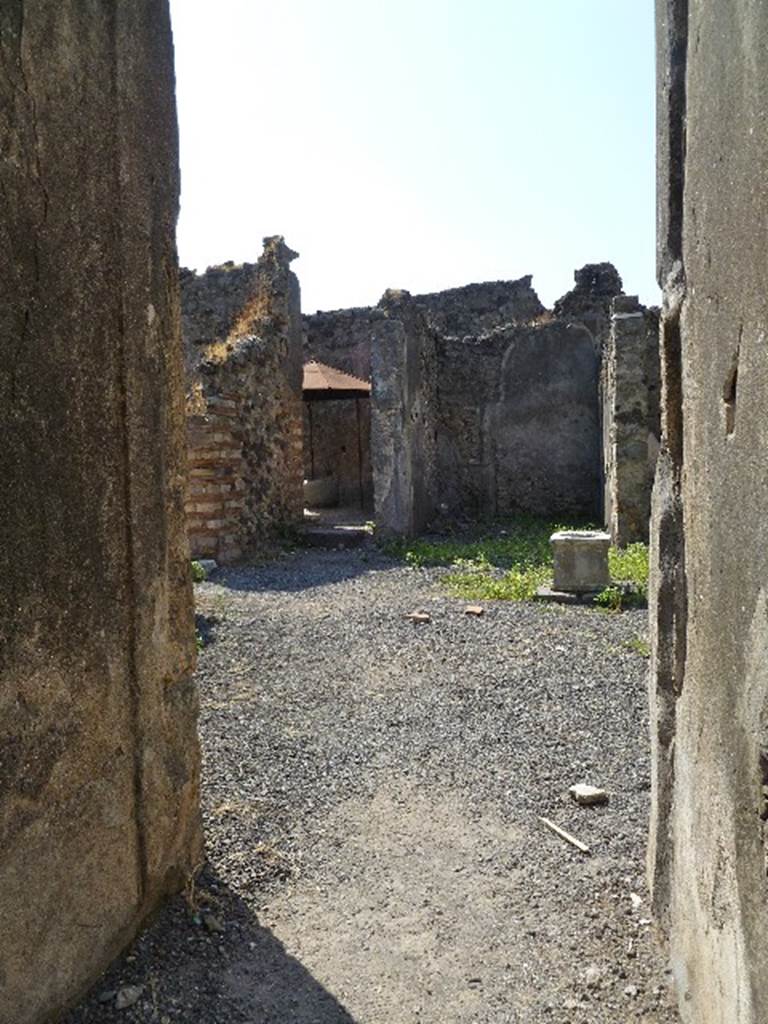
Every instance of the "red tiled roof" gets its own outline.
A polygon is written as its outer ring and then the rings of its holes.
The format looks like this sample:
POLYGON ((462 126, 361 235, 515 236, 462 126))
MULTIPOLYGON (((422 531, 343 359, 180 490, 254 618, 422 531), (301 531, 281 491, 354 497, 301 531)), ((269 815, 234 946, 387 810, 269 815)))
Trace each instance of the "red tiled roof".
POLYGON ((345 392, 364 392, 369 394, 371 390, 371 383, 315 360, 312 360, 304 364, 303 373, 303 391, 312 393, 345 392))

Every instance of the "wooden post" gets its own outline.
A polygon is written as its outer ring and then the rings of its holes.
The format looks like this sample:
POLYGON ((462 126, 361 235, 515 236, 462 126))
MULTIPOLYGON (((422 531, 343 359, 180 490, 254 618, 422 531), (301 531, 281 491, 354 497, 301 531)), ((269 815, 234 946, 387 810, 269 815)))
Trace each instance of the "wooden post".
POLYGON ((307 404, 309 431, 310 461, 310 473, 311 479, 315 479, 314 447, 313 440, 313 427, 312 406, 312 402, 308 400, 307 404))
POLYGON ((362 473, 363 456, 362 447, 361 428, 360 399, 355 397, 356 409, 357 431, 358 465, 359 497, 360 508, 364 509, 364 493, 362 473))

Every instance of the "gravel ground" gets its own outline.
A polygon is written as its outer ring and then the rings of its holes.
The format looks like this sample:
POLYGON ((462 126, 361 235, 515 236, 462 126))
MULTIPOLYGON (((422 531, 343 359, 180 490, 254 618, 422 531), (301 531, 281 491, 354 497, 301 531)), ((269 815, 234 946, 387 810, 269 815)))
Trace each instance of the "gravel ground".
POLYGON ((649 927, 643 865, 649 796, 645 660, 632 644, 646 632, 644 611, 608 614, 589 609, 490 602, 480 619, 464 615, 464 602, 445 596, 438 585, 441 570, 411 570, 369 550, 297 552, 265 567, 227 571, 197 588, 199 610, 215 620, 199 663, 205 823, 210 863, 187 896, 173 901, 64 1024, 159 1022, 163 1024, 539 1024, 668 1024, 676 1020, 664 962, 649 927), (612 797, 606 807, 580 808, 568 799, 567 787, 580 780, 606 787, 612 797), (547 831, 537 816, 547 815, 593 848, 588 857, 547 831), (432 620, 418 625, 402 616, 420 607, 432 620), (139 997, 131 1007, 116 1009, 115 992, 139 997))

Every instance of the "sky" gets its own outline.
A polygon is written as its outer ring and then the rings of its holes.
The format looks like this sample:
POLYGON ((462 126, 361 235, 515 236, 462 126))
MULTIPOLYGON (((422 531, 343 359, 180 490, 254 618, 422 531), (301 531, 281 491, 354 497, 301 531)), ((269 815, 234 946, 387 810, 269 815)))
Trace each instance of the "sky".
POLYGON ((573 286, 573 270, 588 262, 613 261, 623 277, 625 291, 650 304, 660 300, 655 280, 653 3, 649 0, 215 0, 171 0, 175 44, 182 189, 178 241, 181 264, 199 270, 227 260, 254 262, 260 255, 263 237, 280 233, 300 256, 292 265, 300 279, 304 311, 375 304, 388 286, 417 294, 479 281, 513 279, 528 273, 546 306, 573 286))

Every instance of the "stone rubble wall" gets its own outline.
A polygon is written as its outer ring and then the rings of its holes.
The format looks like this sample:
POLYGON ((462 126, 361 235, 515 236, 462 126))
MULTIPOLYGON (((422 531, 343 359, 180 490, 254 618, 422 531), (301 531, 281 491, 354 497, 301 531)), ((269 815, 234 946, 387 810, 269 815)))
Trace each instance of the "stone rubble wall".
MULTIPOLYGON (((526 512, 541 515, 612 516, 617 509, 616 534, 623 539, 645 536, 649 485, 655 453, 657 373, 650 344, 640 390, 649 390, 642 400, 648 424, 641 481, 631 468, 637 443, 617 419, 632 417, 623 392, 616 401, 608 395, 611 328, 611 302, 621 294, 622 280, 610 263, 586 265, 575 272, 574 288, 556 303, 554 313, 544 310, 527 276, 516 281, 479 284, 412 298, 431 331, 439 337, 435 413, 437 420, 435 503, 451 514, 504 515, 526 512), (583 349, 588 333, 595 358, 588 359, 583 349), (595 374, 603 364, 602 386, 595 387, 595 374), (605 455, 605 482, 601 460, 601 444, 605 455), (607 413, 601 438, 601 411, 607 413)), ((375 351, 376 338, 391 333, 392 312, 380 306, 325 312, 303 318, 303 354, 369 380, 373 364, 384 370, 386 362, 375 351)), ((314 475, 333 474, 338 480, 341 504, 358 503, 357 412, 352 402, 313 406, 314 475)), ((222 331, 232 318, 232 298, 255 276, 251 267, 218 269, 215 275, 227 284, 221 307, 212 302, 210 288, 198 288, 195 307, 204 310, 206 328, 222 331)), ((368 409, 362 413, 365 499, 369 501, 375 457, 370 452, 368 409)), ((305 447, 303 473, 312 474, 310 454, 305 447)), ((639 307, 643 324, 650 324, 649 315, 639 307)), ((391 344, 392 357, 399 360, 397 345, 391 344)), ((309 431, 306 410, 303 430, 309 431)))
POLYGON ((434 334, 410 294, 402 291, 387 291, 378 308, 385 314, 378 323, 372 347, 371 441, 376 525, 382 536, 412 536, 423 530, 434 516, 437 502, 437 363, 434 334))
POLYGON ((689 1024, 763 1024, 768 1018, 768 569, 768 346, 768 265, 765 258, 768 205, 764 179, 768 140, 768 7, 757 0, 723 4, 705 0, 657 0, 658 97, 658 278, 665 291, 661 326, 662 442, 653 497, 651 602, 651 677, 652 811, 649 865, 655 915, 668 940, 682 1020, 689 1024))
POLYGON ((605 262, 597 264, 587 264, 574 272, 574 288, 555 302, 553 312, 554 317, 569 322, 578 322, 587 328, 593 336, 597 350, 602 354, 609 338, 610 332, 611 303, 614 298, 623 294, 622 280, 615 267, 610 263, 605 262))
POLYGON ((243 310, 258 288, 257 263, 235 264, 231 261, 222 265, 209 267, 204 273, 198 275, 193 271, 183 267, 180 272, 182 333, 188 379, 193 376, 213 344, 226 344, 243 310))
POLYGON ((58 1019, 130 940, 164 895, 182 887, 202 859, 192 597, 184 522, 183 382, 174 233, 178 206, 178 164, 171 29, 167 2, 139 0, 124 4, 86 4, 72 0, 41 0, 0 6, 0 343, 1 486, 0 491, 0 879, 0 1021, 31 1024, 58 1019))
POLYGON ((483 334, 510 323, 524 323, 536 320, 547 312, 532 286, 532 276, 528 275, 517 280, 477 283, 433 293, 415 296, 414 300, 422 310, 430 326, 438 333, 445 336, 458 336, 483 334))
POLYGON ((188 390, 188 457, 190 476, 186 510, 192 556, 211 557, 226 563, 252 554, 300 522, 303 514, 303 465, 302 338, 299 285, 289 266, 295 256, 279 236, 265 240, 265 252, 255 266, 213 268, 200 278, 187 276, 182 282, 188 390), (216 303, 217 287, 226 282, 220 304, 216 303), (205 343, 205 331, 218 331, 205 343))
POLYGON ((321 312, 303 317, 304 339, 304 360, 314 359, 367 381, 371 380, 371 346, 376 327, 384 315, 378 307, 362 307, 328 312, 321 312))
POLYGON ((605 522, 614 544, 622 547, 634 542, 648 542, 651 495, 659 444, 659 394, 658 313, 641 306, 636 297, 619 295, 612 302, 611 329, 604 355, 602 373, 603 421, 606 427, 604 448, 605 522))

